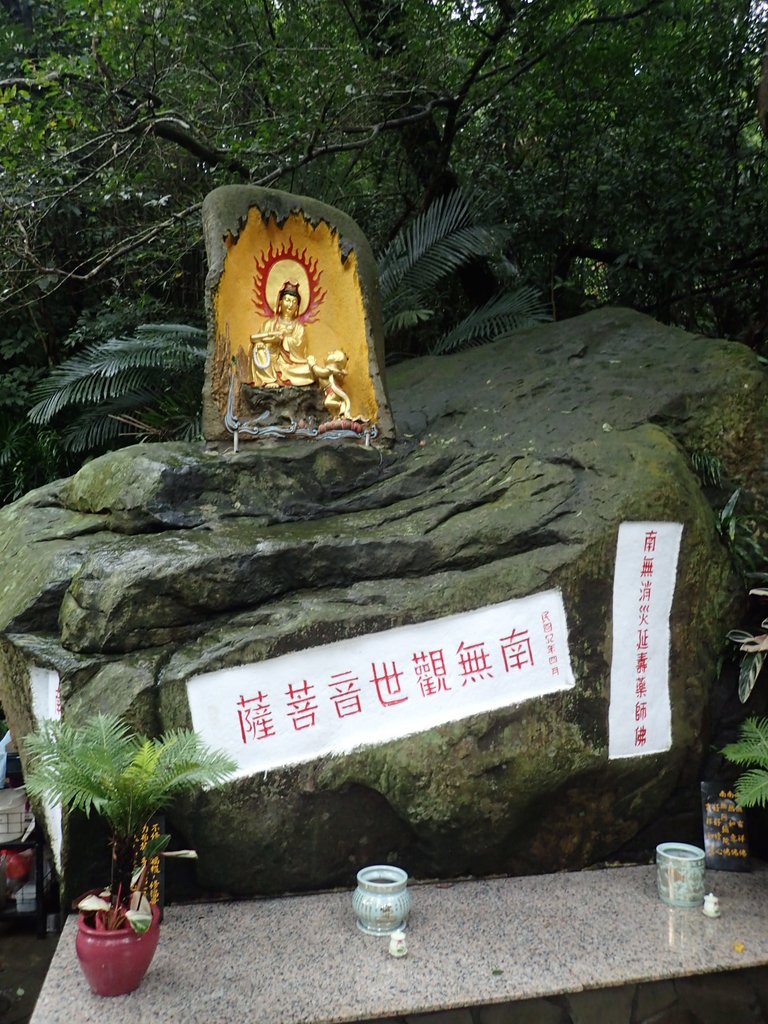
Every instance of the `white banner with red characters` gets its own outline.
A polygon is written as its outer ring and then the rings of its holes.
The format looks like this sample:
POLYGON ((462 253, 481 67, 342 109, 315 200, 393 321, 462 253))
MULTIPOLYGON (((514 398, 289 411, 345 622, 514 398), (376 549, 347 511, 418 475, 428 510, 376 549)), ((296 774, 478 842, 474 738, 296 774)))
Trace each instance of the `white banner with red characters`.
POLYGON ((675 585, 680 542, 683 528, 680 523, 621 523, 618 536, 613 595, 613 649, 611 669, 609 723, 609 758, 633 757, 663 752, 671 748, 671 712, 669 690, 670 615, 675 585))
POLYGON ((237 759, 241 776, 395 739, 465 717, 512 705, 575 685, 568 652, 566 617, 560 592, 552 591, 459 614, 291 653, 260 663, 225 669, 191 678, 186 685, 194 729, 212 746, 228 751, 237 759))
MULTIPOLYGON (((61 719, 60 679, 57 672, 35 666, 30 666, 30 687, 34 716, 38 725, 44 720, 57 720, 61 719)), ((61 872, 62 824, 62 806, 47 799, 42 802, 42 808, 47 827, 48 836, 57 871, 61 872)))

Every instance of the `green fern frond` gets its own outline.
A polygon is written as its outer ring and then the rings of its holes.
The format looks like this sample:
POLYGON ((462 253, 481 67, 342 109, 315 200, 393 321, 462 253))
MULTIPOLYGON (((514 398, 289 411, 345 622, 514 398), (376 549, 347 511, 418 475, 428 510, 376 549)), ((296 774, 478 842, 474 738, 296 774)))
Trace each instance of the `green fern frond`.
POLYGON ((473 311, 454 328, 435 343, 431 350, 431 354, 443 354, 496 339, 517 329, 535 325, 551 318, 536 289, 525 287, 513 291, 503 292, 493 298, 483 306, 473 311))
POLYGON ((172 730, 165 733, 162 738, 162 747, 157 763, 157 776, 163 787, 168 787, 169 793, 201 785, 216 785, 223 781, 231 772, 231 760, 227 754, 215 751, 207 751, 204 756, 200 740, 196 733, 186 730, 172 730))
POLYGON ((768 771, 755 768, 746 772, 739 777, 735 787, 735 791, 738 802, 743 806, 748 807, 756 806, 761 807, 768 805, 768 771))
MULTIPOLYGON (((483 257, 499 261, 512 274, 512 265, 504 258, 503 249, 510 236, 510 229, 502 225, 485 226, 474 223, 470 204, 460 191, 440 198, 398 235, 387 248, 379 261, 379 270, 385 332, 390 335, 410 329, 434 316, 434 291, 449 277, 472 260, 483 257)), ((504 291, 473 312, 432 346, 431 353, 439 354, 482 343, 521 327, 530 326, 551 318, 535 289, 524 287, 504 291)))
POLYGON ((38 733, 25 739, 25 748, 32 758, 34 767, 25 777, 28 793, 41 799, 51 798, 70 808, 80 810, 89 815, 93 809, 101 814, 115 797, 116 779, 130 762, 134 741, 124 723, 114 718, 99 715, 78 727, 62 722, 45 722, 38 733))
MULTIPOLYGON (((400 281, 396 299, 403 291, 418 295, 426 295, 449 275, 476 257, 487 256, 497 248, 500 234, 488 228, 476 226, 466 226, 437 241, 417 258, 409 262, 407 269, 400 281)), ((386 302, 392 299, 392 292, 384 296, 386 302)))
POLYGON ((379 260, 379 281, 386 321, 393 313, 392 302, 403 308, 419 304, 417 300, 427 295, 439 282, 475 257, 486 256, 499 252, 510 231, 502 225, 482 226, 473 224, 469 203, 459 190, 439 198, 391 242, 379 260))
POLYGON ((35 404, 28 414, 28 421, 37 424, 48 423, 62 413, 70 413, 69 421, 60 428, 61 447, 64 452, 98 451, 112 445, 146 439, 191 439, 199 435, 202 380, 207 344, 205 332, 188 324, 142 324, 132 337, 115 337, 89 346, 57 367, 34 391, 35 404))
POLYGON ((93 811, 104 817, 114 835, 126 840, 136 834, 149 818, 179 795, 203 785, 214 785, 224 781, 235 770, 236 764, 227 754, 208 750, 194 731, 170 731, 156 740, 133 734, 123 720, 111 715, 98 715, 77 726, 64 722, 44 722, 38 733, 24 738, 23 743, 30 760, 25 778, 28 791, 35 798, 56 800, 70 810, 77 809, 89 814, 93 811))
POLYGON ((742 723, 738 740, 725 746, 722 751, 723 755, 729 760, 736 764, 743 765, 756 765, 762 768, 768 769, 768 718, 759 719, 752 717, 742 723))

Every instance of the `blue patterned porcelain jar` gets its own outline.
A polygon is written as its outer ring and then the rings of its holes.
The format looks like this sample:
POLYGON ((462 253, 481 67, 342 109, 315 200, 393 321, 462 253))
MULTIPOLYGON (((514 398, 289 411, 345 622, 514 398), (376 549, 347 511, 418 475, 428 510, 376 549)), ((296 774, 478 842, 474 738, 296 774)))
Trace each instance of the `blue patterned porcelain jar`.
POLYGON ((357 919, 357 927, 367 934, 384 935, 404 927, 411 905, 411 896, 407 889, 408 875, 402 868, 386 865, 376 865, 361 869, 357 874, 357 888, 353 894, 352 903, 357 919))
POLYGON ((683 843, 662 843, 656 848, 657 878, 658 893, 662 902, 669 906, 690 908, 703 906, 705 892, 705 851, 698 847, 683 843))

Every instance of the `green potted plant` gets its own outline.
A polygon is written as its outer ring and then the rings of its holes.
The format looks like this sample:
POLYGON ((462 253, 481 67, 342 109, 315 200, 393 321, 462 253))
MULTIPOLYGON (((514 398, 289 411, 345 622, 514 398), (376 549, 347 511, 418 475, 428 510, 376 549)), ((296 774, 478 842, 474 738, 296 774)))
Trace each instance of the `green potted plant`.
MULTIPOLYGON (((179 796, 203 786, 221 784, 237 767, 228 755, 207 749, 192 730, 174 730, 156 739, 136 734, 117 716, 100 714, 79 725, 49 721, 23 740, 28 761, 25 776, 28 795, 60 804, 67 811, 77 810, 102 817, 108 827, 112 854, 109 890, 88 892, 76 905, 80 913, 76 943, 78 957, 92 989, 100 995, 121 995, 138 987, 151 960, 159 937, 159 910, 151 907, 144 894, 148 862, 165 851, 170 836, 164 834, 151 841, 137 858, 137 839, 152 817, 179 796)), ((181 855, 194 856, 193 851, 180 851, 181 855)))

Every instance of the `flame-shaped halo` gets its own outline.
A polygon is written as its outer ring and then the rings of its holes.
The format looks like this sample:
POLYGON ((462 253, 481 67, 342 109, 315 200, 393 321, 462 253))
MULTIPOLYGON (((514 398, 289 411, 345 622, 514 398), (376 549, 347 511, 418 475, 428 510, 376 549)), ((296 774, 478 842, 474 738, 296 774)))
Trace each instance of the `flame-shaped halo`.
POLYGON ((322 271, 318 270, 317 259, 308 257, 306 247, 299 253, 290 237, 287 244, 283 242, 276 249, 271 242, 267 251, 254 258, 255 266, 253 281, 253 304, 257 313, 267 318, 273 318, 277 312, 278 292, 286 280, 298 282, 301 299, 298 319, 303 324, 314 322, 318 316, 319 309, 327 292, 319 288, 322 271))

